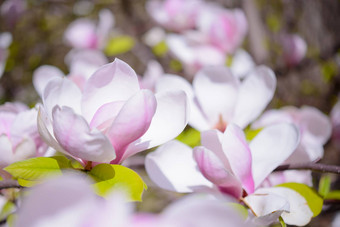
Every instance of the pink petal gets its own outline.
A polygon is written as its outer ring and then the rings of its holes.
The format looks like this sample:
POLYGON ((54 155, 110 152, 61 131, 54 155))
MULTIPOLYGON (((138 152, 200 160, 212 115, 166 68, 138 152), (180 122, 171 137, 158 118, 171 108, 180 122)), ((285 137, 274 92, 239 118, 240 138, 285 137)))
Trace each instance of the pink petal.
POLYGON ((75 48, 83 49, 90 48, 95 48, 97 47, 97 43, 96 26, 94 22, 88 19, 78 19, 71 23, 66 30, 64 34, 64 38, 66 42, 70 45, 75 48))
POLYGON ((119 164, 124 155, 125 150, 128 145, 142 136, 148 129, 150 125, 152 119, 155 113, 157 105, 156 99, 154 95, 151 91, 147 90, 142 90, 128 100, 119 113, 115 119, 111 127, 108 131, 107 134, 116 151, 117 157, 114 162, 119 164))
POLYGON ((183 193, 190 192, 201 189, 205 187, 211 187, 213 184, 203 177, 203 176, 197 168, 197 165, 193 157, 192 149, 184 144, 183 144, 175 140, 165 144, 161 146, 155 151, 150 153, 146 156, 145 163, 145 167, 148 174, 152 181, 162 188, 167 190, 179 192, 183 193))
POLYGON ((244 128, 250 123, 257 118, 266 107, 271 100, 274 94, 276 87, 276 79, 274 74, 272 70, 264 66, 260 66, 255 69, 242 83, 239 91, 239 95, 235 109, 233 120, 233 122, 242 128, 244 128))
POLYGON ((86 83, 83 94, 82 103, 82 108, 85 118, 89 123, 96 111, 103 105, 110 102, 119 101, 125 101, 128 99, 138 91, 140 90, 137 76, 133 69, 129 65, 122 61, 117 58, 115 61, 109 64, 103 66, 96 71, 89 79, 86 83))
POLYGON ((84 118, 74 113, 72 109, 68 107, 62 107, 56 106, 53 110, 53 126, 54 134, 57 140, 62 147, 69 153, 74 156, 88 161, 103 162, 108 162, 112 160, 116 157, 115 151, 107 137, 99 131, 95 130, 90 131, 89 126, 84 118))
POLYGON ((253 193, 254 189, 254 181, 252 175, 252 159, 251 152, 245 138, 243 131, 239 127, 234 124, 229 124, 224 134, 223 141, 223 150, 230 164, 232 170, 235 175, 239 178, 242 183, 243 188, 245 189, 248 194, 253 193))
POLYGON ((201 146, 202 147, 195 147, 193 151, 194 157, 197 163, 199 169, 204 176, 210 181, 219 187, 220 190, 225 193, 233 196, 239 199, 242 195, 242 186, 240 181, 229 170, 225 169, 223 164, 213 152, 201 146))
POLYGON ((82 95, 80 90, 77 85, 72 82, 66 78, 54 78, 48 82, 44 91, 43 98, 42 96, 44 106, 48 116, 51 118, 52 116, 52 110, 56 105, 63 106, 67 106, 73 109, 77 114, 81 114, 81 97, 82 95))
POLYGON ((134 142, 129 145, 124 155, 124 159, 136 153, 159 145, 169 141, 179 135, 184 129, 187 124, 188 120, 188 101, 185 92, 179 90, 177 91, 172 91, 160 92, 156 94, 157 106, 156 112, 153 118, 150 126, 146 133, 140 138, 134 142))
POLYGON ((48 65, 43 65, 36 69, 33 74, 33 84, 38 94, 39 94, 42 98, 43 92, 48 82, 52 79, 56 77, 60 77, 60 78, 64 77, 64 73, 59 69, 56 67, 48 65))
POLYGON ((249 146, 252 153, 252 169, 255 188, 257 188, 262 182, 274 169, 280 165, 293 153, 297 146, 299 142, 299 133, 295 126, 290 124, 282 123, 278 124, 264 128, 251 142, 249 146))
POLYGON ((213 127, 219 120, 221 116, 224 121, 229 121, 232 116, 238 93, 239 82, 230 72, 228 68, 222 66, 218 67, 207 67, 198 72, 195 77, 193 82, 193 86, 198 100, 205 114, 209 120, 210 125, 213 127))
POLYGON ((105 46, 108 40, 110 32, 113 27, 115 23, 115 19, 114 16, 110 10, 106 9, 102 9, 99 13, 99 22, 97 27, 97 31, 96 31, 98 39, 98 48, 105 48, 105 46))
POLYGON ((175 89, 180 89, 186 92, 187 95, 190 102, 190 111, 189 124, 193 127, 201 131, 205 130, 210 129, 210 127, 198 103, 196 98, 192 87, 190 83, 182 77, 175 75, 167 74, 162 77, 157 81, 156 86, 156 91, 169 91, 175 89))

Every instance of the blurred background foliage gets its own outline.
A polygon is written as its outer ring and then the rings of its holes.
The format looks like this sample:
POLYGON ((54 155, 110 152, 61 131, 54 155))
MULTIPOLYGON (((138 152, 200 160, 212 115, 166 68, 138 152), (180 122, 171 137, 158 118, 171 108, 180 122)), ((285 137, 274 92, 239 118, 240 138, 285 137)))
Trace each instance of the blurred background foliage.
MULTIPOLYGON (((304 105, 311 105, 328 114, 337 100, 340 88, 340 0, 280 0, 276 1, 260 0, 214 0, 227 8, 242 8, 248 17, 249 31, 243 47, 250 52, 257 64, 264 64, 272 68, 275 72, 278 80, 276 92, 273 100, 268 108, 277 108, 288 105, 300 107, 304 105), (302 62, 296 66, 289 67, 284 64, 279 39, 281 33, 295 33, 299 35, 306 41, 308 48, 306 56, 302 62)), ((144 34, 155 25, 145 10, 145 0, 27 0, 27 8, 18 16, 7 20, 4 16, 0 18, 0 32, 8 31, 12 33, 13 39, 4 74, 0 80, 0 99, 1 103, 9 101, 21 101, 33 107, 39 98, 32 85, 32 74, 37 67, 47 64, 60 68, 64 73, 68 74, 68 69, 63 59, 70 49, 63 41, 63 34, 68 25, 77 18, 85 17, 97 20, 99 11, 104 8, 108 8, 113 12, 116 21, 112 37, 105 51, 111 62, 116 56, 125 61, 133 67, 139 75, 143 75, 148 60, 157 59, 162 65, 166 73, 175 73, 183 76, 181 64, 168 55, 166 44, 162 42, 152 49, 148 48, 142 41, 144 34)), ((145 195, 143 205, 139 205, 139 210, 158 211, 167 203, 180 195, 168 192, 160 191, 151 186, 145 195)), ((339 151, 329 142, 325 148, 325 156, 322 162, 329 164, 340 164, 339 151)), ((326 212, 312 221, 308 226, 328 226, 332 216, 339 206, 334 206, 326 212)), ((316 179, 320 178, 321 174, 316 174, 316 179)), ((146 179, 148 186, 153 184, 146 179)))

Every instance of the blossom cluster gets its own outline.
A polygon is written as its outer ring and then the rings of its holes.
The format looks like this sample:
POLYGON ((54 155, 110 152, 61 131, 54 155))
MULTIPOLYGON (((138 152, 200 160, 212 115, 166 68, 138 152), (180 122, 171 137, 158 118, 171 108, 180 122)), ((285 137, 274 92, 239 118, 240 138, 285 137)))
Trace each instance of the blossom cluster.
MULTIPOLYGON (((313 190, 311 171, 290 170, 276 171, 280 166, 304 163, 315 163, 323 158, 325 145, 331 137, 338 147, 340 142, 340 102, 336 104, 329 116, 312 106, 295 107, 288 106, 277 109, 267 109, 273 98, 278 83, 274 70, 264 65, 257 65, 249 54, 241 47, 249 27, 245 13, 240 9, 227 9, 219 5, 201 0, 149 0, 146 4, 146 10, 158 25, 144 35, 144 45, 154 46, 165 41, 171 55, 182 63, 185 76, 166 73, 160 63, 154 60, 149 62, 143 76, 138 75, 128 62, 116 58, 112 61, 107 58, 105 51, 114 37, 115 15, 108 9, 100 10, 98 21, 82 18, 74 20, 65 30, 63 42, 72 48, 64 59, 69 71, 65 73, 56 66, 42 65, 36 68, 33 74, 32 83, 40 99, 31 109, 21 102, 8 102, 0 106, 0 174, 3 181, 14 180, 24 189, 1 189, 0 203, 6 215, 7 223, 13 217, 13 226, 117 226, 121 227, 134 226, 267 226, 278 222, 300 226, 306 225, 321 212, 323 198, 313 190), (133 204, 127 202, 141 200, 143 192, 147 187, 142 178, 130 168, 134 157, 141 157, 149 186, 178 193, 182 198, 170 204, 159 214, 133 211, 133 204)), ((301 62, 306 52, 306 43, 299 36, 286 34, 282 37, 283 57, 287 66, 292 67, 301 62)), ((10 33, 1 32, 0 37, 0 75, 4 73, 12 38, 10 33)), ((16 0, 10 4, 7 0, 1 7, 2 15, 7 15, 11 9, 18 9, 12 23, 20 19, 20 14, 27 8, 16 0)))

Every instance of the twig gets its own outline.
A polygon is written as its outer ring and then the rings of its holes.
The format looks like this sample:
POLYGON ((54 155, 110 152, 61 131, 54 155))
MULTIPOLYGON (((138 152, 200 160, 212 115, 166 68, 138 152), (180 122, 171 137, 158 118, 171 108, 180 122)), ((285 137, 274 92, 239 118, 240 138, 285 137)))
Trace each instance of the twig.
POLYGON ((0 181, 0 189, 15 188, 22 188, 22 186, 20 186, 16 180, 2 180, 4 181, 0 181))
POLYGON ((282 165, 276 168, 274 171, 294 170, 310 170, 320 172, 326 173, 324 172, 340 174, 340 166, 323 164, 317 163, 299 163, 297 164, 292 164, 282 165))

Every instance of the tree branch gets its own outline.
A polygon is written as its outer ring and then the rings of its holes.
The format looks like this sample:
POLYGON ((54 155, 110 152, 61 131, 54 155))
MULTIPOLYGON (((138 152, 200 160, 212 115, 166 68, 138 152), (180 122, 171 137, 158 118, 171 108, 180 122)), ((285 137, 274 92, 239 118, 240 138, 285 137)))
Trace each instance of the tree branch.
POLYGON ((300 163, 296 164, 292 164, 282 165, 276 168, 274 171, 294 170, 311 170, 313 171, 327 173, 325 172, 340 174, 340 166, 323 164, 319 163, 300 163))
POLYGON ((15 188, 22 188, 22 186, 20 186, 16 180, 2 180, 4 181, 0 181, 0 189, 15 188))

